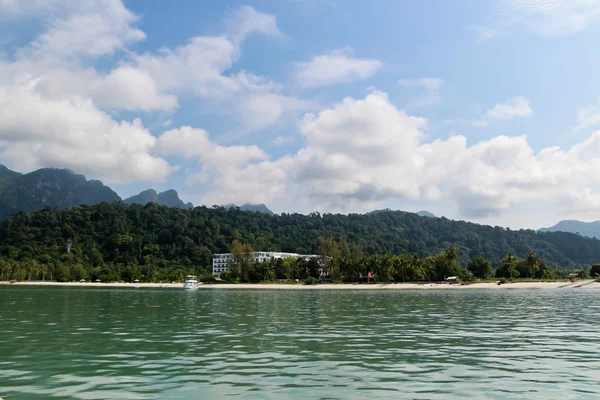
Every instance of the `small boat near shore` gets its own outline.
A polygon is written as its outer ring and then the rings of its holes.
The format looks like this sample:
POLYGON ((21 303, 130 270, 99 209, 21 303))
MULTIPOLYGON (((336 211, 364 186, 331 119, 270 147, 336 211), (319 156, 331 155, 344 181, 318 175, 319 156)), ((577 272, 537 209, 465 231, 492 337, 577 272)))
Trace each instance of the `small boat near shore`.
POLYGON ((192 275, 188 275, 185 280, 184 283, 183 288, 187 290, 194 290, 198 288, 199 283, 196 277, 192 275))

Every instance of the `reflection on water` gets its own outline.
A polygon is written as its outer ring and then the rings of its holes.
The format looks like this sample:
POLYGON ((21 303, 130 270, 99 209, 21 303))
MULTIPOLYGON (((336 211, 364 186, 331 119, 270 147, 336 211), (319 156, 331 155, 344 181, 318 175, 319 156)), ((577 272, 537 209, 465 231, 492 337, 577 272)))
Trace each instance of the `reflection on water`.
POLYGON ((0 396, 10 399, 70 398, 75 399, 216 399, 231 396, 260 399, 281 398, 375 399, 508 398, 579 399, 600 397, 600 292, 586 289, 469 291, 360 291, 210 290, 188 291, 180 290, 0 287, 0 396))

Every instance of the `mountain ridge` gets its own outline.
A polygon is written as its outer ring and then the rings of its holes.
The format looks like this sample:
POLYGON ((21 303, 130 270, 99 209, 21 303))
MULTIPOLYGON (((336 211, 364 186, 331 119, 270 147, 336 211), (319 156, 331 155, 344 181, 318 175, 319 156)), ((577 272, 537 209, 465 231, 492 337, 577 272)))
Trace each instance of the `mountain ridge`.
MULTIPOLYGON (((191 209, 195 207, 192 203, 181 200, 177 191, 172 188, 159 193, 152 189, 145 190, 136 195, 123 199, 112 189, 99 180, 90 179, 69 169, 59 168, 43 168, 24 174, 11 170, 0 163, 0 219, 8 219, 16 212, 22 211, 30 213, 46 207, 68 209, 83 204, 94 205, 104 201, 108 202, 121 201, 127 205, 136 204, 144 205, 151 203, 183 209, 191 209)), ((261 212, 270 215, 275 214, 263 204, 250 204, 246 203, 239 208, 245 211, 261 212)), ((237 207, 235 204, 229 204, 226 208, 237 207)))
POLYGON ((151 203, 184 209, 190 209, 194 207, 191 202, 186 203, 180 199, 177 190, 171 189, 158 193, 153 189, 147 189, 138 194, 125 199, 123 201, 126 205, 137 204, 145 205, 151 203))
POLYGON ((87 180, 84 175, 77 174, 68 169, 44 168, 22 175, 3 166, 0 170, 0 219, 7 219, 14 213, 20 211, 31 213, 45 207, 70 208, 83 204, 93 205, 105 201, 109 202, 121 200, 118 194, 98 180, 87 180))
POLYGON ((550 227, 546 228, 542 228, 537 231, 542 232, 566 232, 580 235, 592 238, 596 238, 600 239, 600 221, 584 222, 576 220, 563 220, 550 227))
POLYGON ((257 204, 254 204, 246 203, 241 206, 237 206, 236 204, 230 203, 222 206, 227 209, 234 208, 238 208, 243 211, 258 212, 263 213, 269 215, 275 215, 275 213, 269 209, 266 205, 261 203, 257 204))

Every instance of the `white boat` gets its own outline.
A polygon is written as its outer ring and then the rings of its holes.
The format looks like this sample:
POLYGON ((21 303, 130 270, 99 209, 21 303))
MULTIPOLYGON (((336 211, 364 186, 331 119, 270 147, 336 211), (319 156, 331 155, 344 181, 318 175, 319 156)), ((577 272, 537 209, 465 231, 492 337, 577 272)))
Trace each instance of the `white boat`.
POLYGON ((198 288, 199 283, 196 278, 196 276, 190 275, 188 275, 185 280, 184 283, 183 288, 187 290, 193 290, 198 288))

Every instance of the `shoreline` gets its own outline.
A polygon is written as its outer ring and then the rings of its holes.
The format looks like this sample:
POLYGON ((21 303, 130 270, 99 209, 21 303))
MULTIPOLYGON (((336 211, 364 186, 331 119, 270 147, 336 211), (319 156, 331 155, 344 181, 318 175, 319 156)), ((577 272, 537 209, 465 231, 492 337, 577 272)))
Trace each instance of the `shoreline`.
MULTIPOLYGON (((507 289, 556 289, 565 288, 600 289, 600 283, 593 280, 581 280, 573 282, 556 281, 552 282, 517 282, 498 285, 494 282, 487 282, 473 283, 468 285, 437 283, 410 283, 372 284, 320 284, 314 285, 275 283, 271 284, 255 284, 251 283, 229 284, 200 284, 197 290, 218 289, 273 290, 433 290, 453 290, 492 289, 496 290, 507 289)), ((14 282, 0 281, 0 286, 44 286, 77 287, 120 288, 158 288, 183 289, 183 283, 114 283, 92 282, 63 282, 41 281, 26 281, 14 282)))

